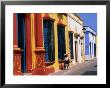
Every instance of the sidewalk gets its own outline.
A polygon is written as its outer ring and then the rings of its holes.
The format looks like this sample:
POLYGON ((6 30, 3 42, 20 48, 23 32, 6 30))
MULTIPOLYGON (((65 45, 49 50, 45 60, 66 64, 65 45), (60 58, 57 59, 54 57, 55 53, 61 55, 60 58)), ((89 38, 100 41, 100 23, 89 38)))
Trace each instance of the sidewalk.
POLYGON ((97 59, 94 59, 94 61, 86 61, 83 63, 78 63, 75 65, 73 65, 66 70, 59 70, 53 73, 48 74, 51 75, 91 75, 89 74, 96 75, 97 73, 97 59))

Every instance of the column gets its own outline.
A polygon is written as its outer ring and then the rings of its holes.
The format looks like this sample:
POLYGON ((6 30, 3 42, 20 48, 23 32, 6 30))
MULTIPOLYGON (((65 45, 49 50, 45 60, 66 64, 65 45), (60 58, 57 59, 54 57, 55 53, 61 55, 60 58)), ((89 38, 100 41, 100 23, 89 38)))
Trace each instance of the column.
POLYGON ((85 46, 84 37, 82 41, 83 41, 83 62, 85 62, 85 46))
POLYGON ((34 24, 34 13, 31 13, 31 36, 32 34, 31 38, 32 42, 31 43, 32 47, 31 45, 32 49, 32 69, 34 69, 36 64, 35 65, 36 61, 36 56, 34 50, 35 52, 35 37, 34 24))
POLYGON ((13 42, 14 45, 13 50, 14 54, 13 63, 14 61, 13 66, 13 74, 16 75, 21 75, 22 74, 21 71, 21 51, 19 47, 18 49, 18 39, 17 34, 18 36, 17 32, 18 34, 17 30, 18 32, 18 26, 17 15, 15 12, 13 15, 13 40, 14 44, 13 42))
POLYGON ((94 58, 94 40, 92 43, 92 61, 94 58))
POLYGON ((84 37, 81 39, 82 43, 81 47, 82 49, 82 62, 85 62, 85 58, 84 49, 84 37))
POLYGON ((78 38, 78 62, 81 63, 81 41, 79 35, 78 38))
POLYGON ((57 31, 58 33, 57 28, 57 22, 55 20, 54 25, 54 35, 55 45, 54 43, 55 47, 55 62, 53 66, 54 66, 55 70, 58 70, 59 69, 58 56, 58 38, 57 31))
POLYGON ((65 41, 66 49, 66 53, 69 53, 69 57, 70 57, 70 53, 69 46, 69 35, 68 30, 66 25, 65 27, 65 41))
POLYGON ((91 59, 92 61, 93 53, 93 40, 91 40, 91 59))
POLYGON ((83 46, 84 56, 84 63, 85 61, 85 32, 84 35, 83 42, 83 46))
POLYGON ((31 73, 32 71, 32 50, 31 41, 32 43, 31 36, 32 36, 31 33, 31 14, 27 13, 26 15, 25 13, 25 34, 26 32, 25 36, 26 40, 25 38, 26 42, 26 72, 31 73))
POLYGON ((18 44, 17 39, 17 29, 18 31, 17 24, 17 14, 15 12, 13 15, 13 28, 14 28, 13 32, 14 30, 13 34, 14 42, 13 40, 14 44, 14 47, 17 47, 18 44))
POLYGON ((35 36, 35 41, 36 53, 35 51, 36 55, 36 66, 39 67, 44 67, 45 65, 45 59, 44 61, 45 57, 45 50, 43 46, 43 33, 42 29, 43 31, 42 24, 42 17, 40 13, 36 13, 38 14, 34 14, 34 18, 35 16, 34 21, 34 25, 35 23, 34 28, 36 32, 34 33, 36 33, 35 36))

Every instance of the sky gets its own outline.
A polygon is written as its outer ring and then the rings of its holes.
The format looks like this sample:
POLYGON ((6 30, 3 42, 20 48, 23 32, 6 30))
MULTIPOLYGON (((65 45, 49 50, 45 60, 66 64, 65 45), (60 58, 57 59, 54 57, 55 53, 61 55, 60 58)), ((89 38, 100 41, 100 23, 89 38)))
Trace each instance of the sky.
POLYGON ((85 27, 86 26, 90 26, 93 30, 97 32, 97 13, 79 13, 79 15, 83 21, 85 27))

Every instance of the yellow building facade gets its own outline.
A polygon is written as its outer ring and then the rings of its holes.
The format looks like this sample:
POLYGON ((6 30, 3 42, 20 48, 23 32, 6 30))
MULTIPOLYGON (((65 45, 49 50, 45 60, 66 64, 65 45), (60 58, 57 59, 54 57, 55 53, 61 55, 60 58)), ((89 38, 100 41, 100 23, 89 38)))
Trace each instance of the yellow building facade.
POLYGON ((66 14, 52 13, 47 14, 43 13, 42 16, 43 19, 47 19, 54 20, 54 49, 55 47, 54 51, 55 49, 54 55, 55 53, 55 60, 53 64, 54 65, 49 65, 52 66, 56 69, 55 70, 61 69, 60 68, 61 63, 59 62, 63 62, 63 58, 62 61, 59 61, 58 56, 58 27, 57 29, 58 25, 61 25, 65 27, 64 29, 65 31, 65 35, 64 33, 65 37, 65 43, 66 53, 69 53, 69 39, 67 25, 67 15, 66 14))

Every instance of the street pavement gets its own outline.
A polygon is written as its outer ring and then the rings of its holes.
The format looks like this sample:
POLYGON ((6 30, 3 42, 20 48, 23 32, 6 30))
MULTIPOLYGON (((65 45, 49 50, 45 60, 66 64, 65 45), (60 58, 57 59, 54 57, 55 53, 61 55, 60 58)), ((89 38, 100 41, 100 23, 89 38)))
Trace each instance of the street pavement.
POLYGON ((86 61, 83 63, 76 63, 76 65, 72 65, 72 66, 65 70, 57 70, 56 72, 48 74, 51 75, 97 75, 97 59, 94 59, 94 61, 86 61))

